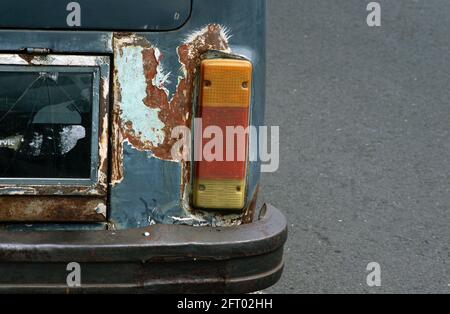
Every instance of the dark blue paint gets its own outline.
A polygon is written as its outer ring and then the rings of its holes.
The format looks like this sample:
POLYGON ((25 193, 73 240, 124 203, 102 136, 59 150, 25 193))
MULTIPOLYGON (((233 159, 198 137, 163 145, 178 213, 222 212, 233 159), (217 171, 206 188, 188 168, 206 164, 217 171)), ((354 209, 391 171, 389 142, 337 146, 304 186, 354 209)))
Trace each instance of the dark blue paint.
POLYGON ((0 28, 27 29, 67 29, 90 30, 131 30, 135 31, 144 30, 156 30, 165 31, 179 28, 188 20, 191 10, 191 0, 185 0, 73 0, 2 0, 0 4, 0 28), (80 26, 68 26, 67 17, 73 10, 67 10, 68 3, 75 2, 80 5, 80 26))
POLYGON ((110 218, 117 227, 141 226, 148 225, 152 219, 155 223, 165 223, 169 222, 171 213, 175 215, 179 214, 180 188, 180 183, 181 171, 179 163, 163 161, 159 159, 151 157, 151 153, 137 151, 125 143, 123 160, 124 168, 124 178, 122 182, 112 189, 110 207, 110 218))

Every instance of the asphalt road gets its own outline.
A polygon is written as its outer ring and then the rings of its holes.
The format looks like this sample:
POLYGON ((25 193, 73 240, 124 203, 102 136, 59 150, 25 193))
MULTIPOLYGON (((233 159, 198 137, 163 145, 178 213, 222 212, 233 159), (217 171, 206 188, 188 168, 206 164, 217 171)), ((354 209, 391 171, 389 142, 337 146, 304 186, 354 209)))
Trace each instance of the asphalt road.
POLYGON ((366 23, 368 0, 268 0, 268 75, 267 124, 280 126, 280 167, 278 172, 262 175, 263 200, 272 203, 284 211, 289 220, 290 236, 286 249, 286 268, 282 280, 267 292, 280 293, 450 293, 450 0, 412 0, 380 1, 382 8, 382 27, 369 28, 366 23), (368 287, 366 283, 366 266, 371 261, 381 265, 381 287, 368 287))

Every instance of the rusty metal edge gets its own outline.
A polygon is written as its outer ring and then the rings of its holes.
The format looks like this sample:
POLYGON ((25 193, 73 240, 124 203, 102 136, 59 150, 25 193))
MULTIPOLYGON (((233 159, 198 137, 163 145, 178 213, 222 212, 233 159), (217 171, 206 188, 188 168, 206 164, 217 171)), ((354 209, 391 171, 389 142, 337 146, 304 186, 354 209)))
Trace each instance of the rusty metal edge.
POLYGON ((59 222, 73 222, 105 222, 107 218, 107 212, 106 197, 74 196, 36 196, 32 197, 26 196, 0 196, 0 221, 3 223, 21 223, 25 222, 29 223, 50 222, 54 223, 59 222))

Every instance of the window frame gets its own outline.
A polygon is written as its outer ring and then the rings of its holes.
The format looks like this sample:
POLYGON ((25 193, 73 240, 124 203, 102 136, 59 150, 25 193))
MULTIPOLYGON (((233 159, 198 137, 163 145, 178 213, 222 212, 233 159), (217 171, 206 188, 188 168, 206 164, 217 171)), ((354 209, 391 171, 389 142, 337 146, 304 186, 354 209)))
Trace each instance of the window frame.
POLYGON ((57 55, 40 55, 0 54, 0 72, 10 71, 12 69, 17 69, 17 71, 34 72, 38 69, 46 70, 50 69, 73 73, 93 73, 92 102, 91 161, 90 179, 76 178, 0 178, 0 196, 9 195, 47 195, 72 196, 76 195, 103 196, 107 195, 108 137, 108 125, 110 70, 110 58, 106 56, 57 55))

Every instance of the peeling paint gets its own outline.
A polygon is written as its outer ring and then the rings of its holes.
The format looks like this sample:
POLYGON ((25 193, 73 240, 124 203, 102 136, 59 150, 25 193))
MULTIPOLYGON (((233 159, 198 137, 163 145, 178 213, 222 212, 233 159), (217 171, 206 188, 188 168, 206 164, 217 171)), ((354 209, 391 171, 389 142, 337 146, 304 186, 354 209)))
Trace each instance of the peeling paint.
POLYGON ((169 78, 171 74, 171 72, 165 73, 165 71, 162 62, 162 56, 160 51, 158 48, 154 48, 155 55, 155 59, 160 61, 157 67, 157 72, 155 76, 152 81, 153 86, 154 86, 165 91, 168 96, 169 96, 169 91, 166 87, 166 84, 170 84, 169 78))
POLYGON ((130 45, 130 38, 122 38, 117 40, 116 44, 121 47, 119 54, 115 59, 115 67, 117 75, 117 82, 120 87, 120 91, 121 125, 125 138, 133 144, 137 142, 133 139, 139 139, 139 143, 136 148, 140 147, 144 149, 154 147, 160 145, 164 140, 164 134, 162 130, 165 125, 159 119, 159 108, 152 108, 145 105, 144 101, 147 96, 147 83, 144 71, 144 62, 142 55, 146 48, 137 46, 130 45))
MULTIPOLYGON (((114 84, 115 93, 113 127, 114 139, 112 165, 112 186, 123 181, 123 149, 126 142, 135 150, 149 152, 151 157, 167 161, 180 162, 172 160, 171 151, 172 147, 176 140, 171 138, 172 130, 178 126, 190 127, 193 116, 194 83, 201 60, 208 53, 231 55, 231 50, 228 43, 230 36, 229 31, 223 26, 216 24, 210 24, 188 35, 184 41, 177 48, 177 54, 182 74, 178 79, 178 83, 172 97, 166 88, 170 74, 165 72, 162 64, 163 56, 159 48, 155 47, 148 39, 134 34, 116 34, 114 40, 115 62, 116 66, 114 84), (157 113, 157 118, 148 116, 149 109, 157 113), (145 78, 145 96, 143 92, 143 84, 145 78)), ((171 211, 175 204, 168 209, 157 208, 149 209, 148 223, 179 224, 198 226, 213 226, 218 227, 241 225, 244 216, 246 221, 250 221, 253 211, 253 204, 243 213, 224 213, 210 212, 192 209, 189 203, 191 166, 189 162, 181 161, 180 203, 177 211, 171 211)))
MULTIPOLYGON (((162 64, 163 55, 160 50, 149 42, 146 38, 133 34, 115 34, 114 40, 115 64, 115 94, 113 126, 117 129, 113 131, 113 159, 112 186, 123 180, 123 146, 126 141, 136 150, 151 152, 154 157, 164 160, 177 162, 171 157, 171 150, 177 139, 171 139, 172 130, 176 127, 181 125, 190 127, 192 116, 192 107, 194 83, 197 69, 200 63, 202 54, 212 50, 229 52, 228 40, 229 36, 225 28, 217 24, 210 24, 201 29, 190 34, 184 42, 176 49, 183 74, 179 79, 175 92, 170 99, 167 86, 170 73, 165 73, 162 64)), ((185 172, 189 172, 189 166, 184 165, 185 172)), ((183 181, 187 181, 190 175, 185 175, 183 181)))

